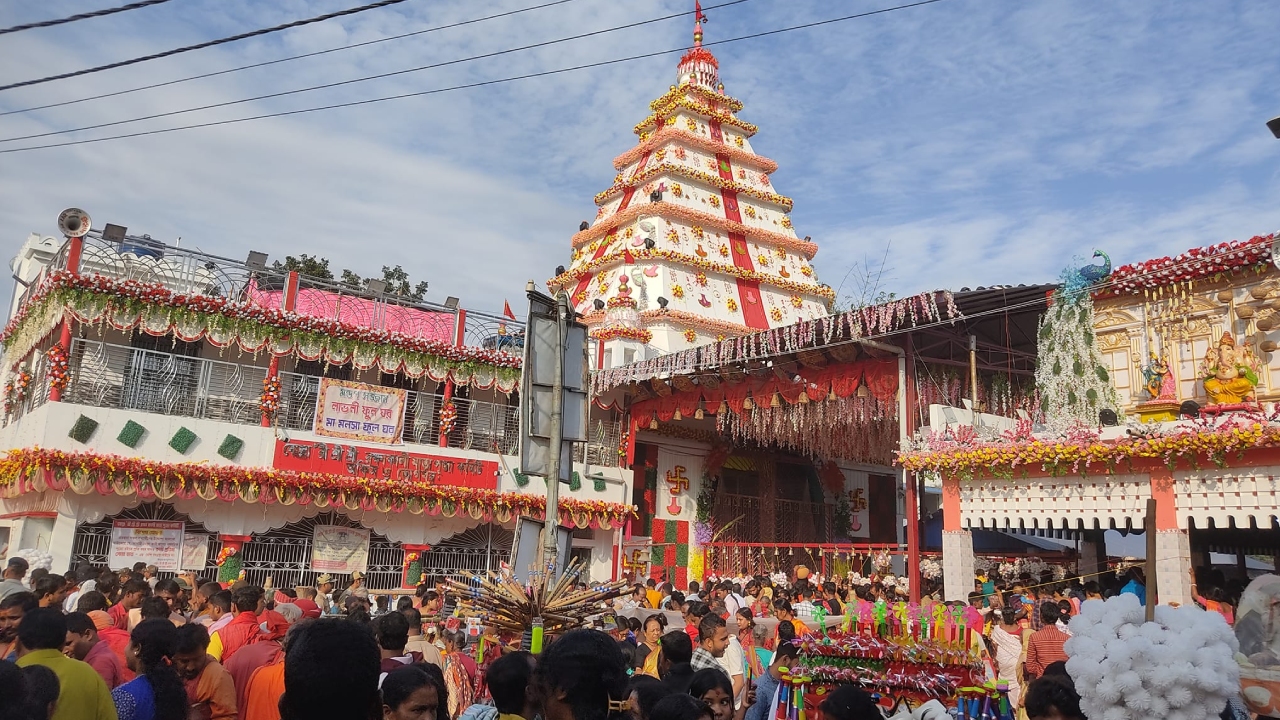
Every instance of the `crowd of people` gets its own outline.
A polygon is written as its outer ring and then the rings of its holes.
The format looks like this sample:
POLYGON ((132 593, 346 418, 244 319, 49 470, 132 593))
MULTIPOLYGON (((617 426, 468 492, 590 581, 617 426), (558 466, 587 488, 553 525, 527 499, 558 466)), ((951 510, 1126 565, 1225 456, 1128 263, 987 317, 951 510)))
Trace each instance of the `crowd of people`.
MULTIPOLYGON (((180 720, 283 720, 321 717, 399 720, 560 720, 771 720, 776 716, 784 670, 798 660, 796 639, 814 631, 819 620, 857 611, 858 604, 897 599, 883 583, 815 578, 800 566, 784 582, 765 576, 689 584, 686 593, 653 578, 636 585, 587 627, 551 639, 539 657, 526 652, 528 637, 501 637, 494 628, 468 628, 442 578, 392 602, 387 594, 370 594, 358 572, 340 593, 325 574, 313 586, 276 589, 245 583, 198 582, 193 575, 161 579, 153 566, 114 571, 84 565, 63 576, 29 568, 21 558, 11 559, 0 587, 0 720, 180 720), (667 627, 677 612, 683 624, 667 627)), ((1144 593, 1138 569, 1105 587, 1071 578, 1056 583, 996 582, 979 577, 968 602, 985 620, 980 636, 992 675, 1009 683, 1009 698, 1026 718, 1081 718, 1079 699, 1064 668, 1067 624, 1084 600, 1119 592, 1144 593)), ((877 720, 882 716, 865 692, 843 687, 821 703, 826 720, 877 720)), ((916 718, 940 718, 941 705, 917 709, 916 718)), ((1210 607, 1231 619, 1229 602, 1210 607)))

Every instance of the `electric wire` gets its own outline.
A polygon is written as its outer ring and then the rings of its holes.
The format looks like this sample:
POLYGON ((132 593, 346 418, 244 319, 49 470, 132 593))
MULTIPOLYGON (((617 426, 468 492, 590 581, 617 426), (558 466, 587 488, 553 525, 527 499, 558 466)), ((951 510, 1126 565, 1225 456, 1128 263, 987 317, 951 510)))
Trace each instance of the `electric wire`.
POLYGON ((373 3, 244 33, 232 36, 204 42, 98 66, 0 86, 1 91, 47 83, 53 81, 77 77, 141 63, 215 46, 264 35, 340 17, 346 16, 401 3, 408 0, 380 0, 373 3))
MULTIPOLYGON (((74 128, 0 139, 0 143, 28 140, 123 125, 247 103, 354 84, 470 62, 587 38, 665 21, 692 14, 696 11, 686 11, 546 41, 410 68, 317 85, 177 110, 163 112, 135 118, 101 123, 74 128)), ((744 3, 749 0, 730 0, 719 5, 707 6, 706 10, 744 3)))
POLYGON ((224 75, 246 70, 362 47, 492 20, 568 3, 576 0, 553 0, 553 1, 509 11, 432 27, 410 32, 297 55, 249 64, 227 69, 199 74, 173 80, 149 84, 127 89, 20 109, 0 112, 0 117, 71 105, 184 83, 195 80, 224 75))
POLYGON ((78 14, 58 19, 35 22, 0 29, 0 35, 13 33, 40 28, 52 27, 87 19, 106 16, 165 3, 171 0, 141 0, 126 5, 78 14))
MULTIPOLYGON (((79 145, 226 125, 277 117, 283 117, 340 108, 360 106, 388 101, 502 84, 523 80, 572 72, 685 52, 688 48, 682 47, 538 72, 427 90, 272 113, 128 133, 124 134, 0 150, 0 154, 5 154, 79 145)), ((703 47, 722 45, 805 29, 942 2, 944 0, 920 0, 913 3, 750 34, 728 39, 703 43, 703 47)))

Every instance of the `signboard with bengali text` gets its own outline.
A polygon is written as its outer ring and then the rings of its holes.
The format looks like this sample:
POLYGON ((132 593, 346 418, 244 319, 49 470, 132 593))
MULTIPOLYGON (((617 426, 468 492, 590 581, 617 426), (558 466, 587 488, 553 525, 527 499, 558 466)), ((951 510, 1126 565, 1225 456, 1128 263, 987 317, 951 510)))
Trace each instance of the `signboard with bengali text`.
POLYGON ((356 571, 367 572, 371 533, 369 529, 330 525, 318 525, 314 527, 312 547, 311 569, 315 571, 348 574, 356 571))
POLYGON ((337 443, 316 442, 295 440, 287 441, 277 440, 273 465, 276 469, 300 472, 322 473, 394 481, 494 490, 498 488, 498 463, 494 461, 440 456, 337 443))
POLYGON ((159 570, 174 572, 179 570, 182 557, 185 523, 178 521, 138 520, 118 519, 113 522, 108 566, 112 568, 128 568, 139 562, 155 565, 159 570))
POLYGON ((405 390, 327 378, 320 379, 314 429, 317 435, 388 444, 400 443, 407 394, 405 390))

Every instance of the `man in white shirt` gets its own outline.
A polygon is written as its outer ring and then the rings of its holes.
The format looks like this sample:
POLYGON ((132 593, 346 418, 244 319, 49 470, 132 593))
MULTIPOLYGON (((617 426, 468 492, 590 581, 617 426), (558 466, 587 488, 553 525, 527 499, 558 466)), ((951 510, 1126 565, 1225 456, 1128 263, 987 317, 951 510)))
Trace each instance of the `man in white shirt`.
POLYGON ((728 637, 728 644, 723 654, 715 659, 729 677, 732 683, 735 709, 740 708, 745 694, 745 678, 744 674, 745 664, 744 651, 736 636, 731 633, 728 637))

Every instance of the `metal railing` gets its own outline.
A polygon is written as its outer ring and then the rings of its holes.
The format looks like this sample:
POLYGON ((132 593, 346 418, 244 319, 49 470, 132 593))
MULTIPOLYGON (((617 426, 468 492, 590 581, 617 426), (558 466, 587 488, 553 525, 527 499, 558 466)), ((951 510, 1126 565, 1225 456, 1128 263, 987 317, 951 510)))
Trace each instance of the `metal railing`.
MULTIPOLYGON (((193 248, 168 245, 147 236, 126 236, 122 241, 105 241, 98 230, 85 235, 78 273, 160 284, 175 293, 225 298, 233 302, 280 310, 288 272, 248 266, 246 262, 209 254, 193 248)), ((375 293, 358 286, 334 280, 301 275, 294 311, 303 316, 331 319, 364 328, 390 331, 452 343, 455 339, 458 310, 437 303, 389 293, 375 293)), ((462 336, 464 344, 521 354, 523 346, 523 321, 471 310, 467 310, 462 336)), ((23 306, 46 272, 67 268, 68 244, 64 243, 40 277, 19 297, 18 306, 23 306)))
MULTIPOLYGON (((69 366, 69 384, 63 398, 73 403, 257 425, 261 420, 260 397, 267 372, 265 367, 208 359, 77 338, 73 340, 69 366)), ((518 406, 454 397, 457 419, 446 439, 446 447, 511 455, 518 452, 519 414, 518 406)), ((276 421, 285 429, 309 431, 313 429, 320 379, 316 376, 280 371, 281 402, 276 421)), ((439 393, 407 390, 403 436, 404 443, 440 446, 440 408, 444 399, 439 393)), ((620 461, 617 451, 622 431, 621 420, 593 418, 591 440, 584 449, 590 465, 617 467, 620 461)), ((34 354, 34 369, 26 400, 11 418, 45 402, 48 386, 44 373, 44 353, 34 354)), ((583 447, 577 446, 574 459, 582 461, 583 447)))
POLYGON ((162 414, 211 419, 243 424, 258 424, 262 415, 258 404, 267 368, 179 355, 77 338, 73 340, 69 365, 70 383, 64 396, 68 402, 95 406, 137 410, 162 414))

